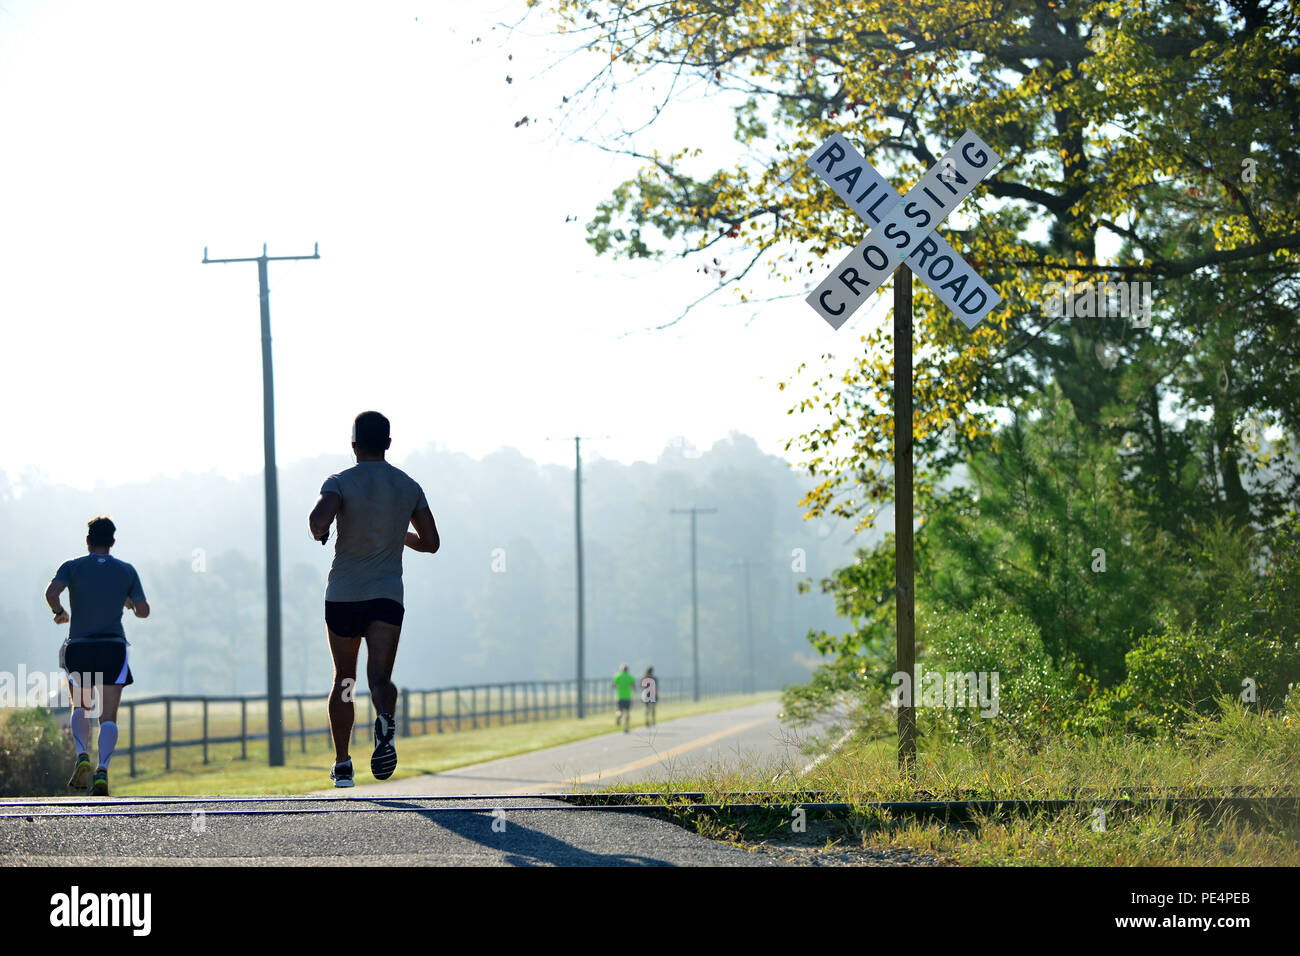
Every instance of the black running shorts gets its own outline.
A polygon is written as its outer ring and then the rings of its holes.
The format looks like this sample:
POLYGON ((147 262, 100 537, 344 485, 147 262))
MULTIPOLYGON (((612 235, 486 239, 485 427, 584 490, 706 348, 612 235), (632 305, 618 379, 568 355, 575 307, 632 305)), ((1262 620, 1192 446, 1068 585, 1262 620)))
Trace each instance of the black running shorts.
POLYGON ((69 682, 82 687, 91 687, 103 684, 126 685, 133 683, 133 677, 128 666, 127 645, 118 641, 100 640, 65 642, 60 651, 60 663, 69 676, 69 682))
POLYGON ((349 602, 325 602, 325 615, 327 626, 334 635, 345 637, 362 637, 370 624, 375 621, 379 621, 400 627, 403 621, 404 611, 403 605, 390 599, 374 599, 365 601, 349 602))
POLYGON ((617 702, 618 709, 621 711, 631 709, 632 701, 631 699, 619 699, 617 702))

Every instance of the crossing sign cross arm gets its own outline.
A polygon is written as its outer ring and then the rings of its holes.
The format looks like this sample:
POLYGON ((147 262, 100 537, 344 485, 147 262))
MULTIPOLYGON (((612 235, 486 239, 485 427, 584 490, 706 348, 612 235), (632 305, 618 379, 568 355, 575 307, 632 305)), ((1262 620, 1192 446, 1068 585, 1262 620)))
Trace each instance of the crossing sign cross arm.
POLYGON ((945 305, 971 329, 1001 302, 1001 297, 937 232, 938 225, 999 164, 1001 157, 969 129, 903 198, 838 132, 809 157, 808 163, 871 228, 870 232, 807 298, 808 304, 834 328, 840 328, 904 261, 945 305))

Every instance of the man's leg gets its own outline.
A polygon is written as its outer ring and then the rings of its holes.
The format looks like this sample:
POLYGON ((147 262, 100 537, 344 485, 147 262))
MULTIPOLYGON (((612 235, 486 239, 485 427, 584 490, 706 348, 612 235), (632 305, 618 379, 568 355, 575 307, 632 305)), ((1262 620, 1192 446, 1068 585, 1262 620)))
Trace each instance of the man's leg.
POLYGON ((68 685, 72 710, 71 719, 71 726, 77 757, 73 773, 68 782, 69 790, 85 795, 89 789, 93 767, 88 758, 88 746, 90 731, 88 712, 93 710, 94 694, 93 686, 86 687, 81 685, 75 675, 70 673, 68 685))
POLYGON ((384 780, 391 776, 397 765, 396 751, 393 742, 396 732, 395 714, 398 695, 397 689, 391 678, 399 641, 401 626, 377 620, 371 622, 366 629, 367 657, 367 675, 371 698, 377 713, 375 733, 375 747, 371 760, 371 769, 376 779, 384 780))
POLYGON ((356 685, 356 667, 361 641, 360 637, 342 637, 327 629, 329 644, 334 666, 334 680, 328 703, 328 712, 332 736, 336 753, 336 764, 348 761, 350 740, 354 719, 353 699, 356 685))
POLYGON ((94 686, 82 686, 79 682, 69 679, 70 703, 72 707, 71 726, 75 746, 78 754, 88 754, 88 746, 90 727, 88 712, 93 711, 94 695, 94 686))
POLYGON ((374 621, 367 627, 365 635, 367 650, 367 673, 370 692, 377 713, 391 716, 395 714, 398 692, 391 678, 400 637, 401 626, 381 621, 374 621))
POLYGON ((98 769, 107 769, 118 739, 118 731, 116 717, 125 685, 105 684, 100 687, 101 701, 101 709, 98 743, 98 769))

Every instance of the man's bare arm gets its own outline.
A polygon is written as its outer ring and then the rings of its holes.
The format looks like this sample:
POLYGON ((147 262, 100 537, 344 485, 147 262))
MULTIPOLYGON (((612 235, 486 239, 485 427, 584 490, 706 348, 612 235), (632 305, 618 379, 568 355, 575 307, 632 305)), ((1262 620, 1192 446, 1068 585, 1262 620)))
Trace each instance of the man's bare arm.
POLYGON ((69 619, 68 613, 63 609, 60 596, 66 587, 65 583, 53 579, 45 592, 45 598, 50 609, 55 615, 55 624, 67 623, 69 619))
POLYGON ((436 527, 436 523, 431 511, 427 506, 418 510, 412 515, 411 524, 415 527, 415 532, 407 531, 405 539, 406 546, 414 550, 426 553, 436 553, 440 546, 440 538, 436 527))
POLYGON ((149 617, 150 609, 148 602, 144 600, 133 602, 128 598, 125 606, 132 611, 137 618, 143 619, 149 617))
POLYGON ((332 492, 323 492, 309 516, 309 527, 313 538, 325 544, 328 539, 330 526, 339 512, 342 501, 340 496, 332 492))

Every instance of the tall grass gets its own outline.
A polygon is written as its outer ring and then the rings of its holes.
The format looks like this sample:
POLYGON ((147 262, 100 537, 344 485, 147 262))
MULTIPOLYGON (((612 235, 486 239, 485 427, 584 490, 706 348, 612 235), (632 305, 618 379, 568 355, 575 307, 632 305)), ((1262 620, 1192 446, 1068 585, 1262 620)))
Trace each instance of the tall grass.
MULTIPOLYGON (((681 816, 682 822, 709 836, 743 844, 790 837, 789 807, 810 795, 855 804, 922 799, 1116 799, 1166 795, 1300 796, 1300 721, 1256 712, 1226 698, 1216 719, 1201 718, 1186 725, 1180 735, 1153 739, 1133 736, 1057 736, 1030 747, 1007 741, 977 751, 935 734, 920 739, 914 781, 900 777, 894 739, 862 733, 802 775, 775 774, 776 766, 754 764, 737 771, 681 777, 671 782, 674 792, 703 792, 710 801, 726 804, 750 799, 740 794, 759 790, 776 794, 772 815, 681 816)), ((1090 803, 1059 813, 1040 813, 1008 820, 984 819, 969 827, 923 822, 861 806, 846 818, 824 824, 818 832, 838 845, 919 850, 955 863, 1078 865, 1300 865, 1300 824, 1293 816, 1248 818, 1229 809, 1202 816, 1149 808, 1109 814, 1099 831, 1090 803)), ((663 790, 663 784, 613 788, 627 792, 663 790)))

